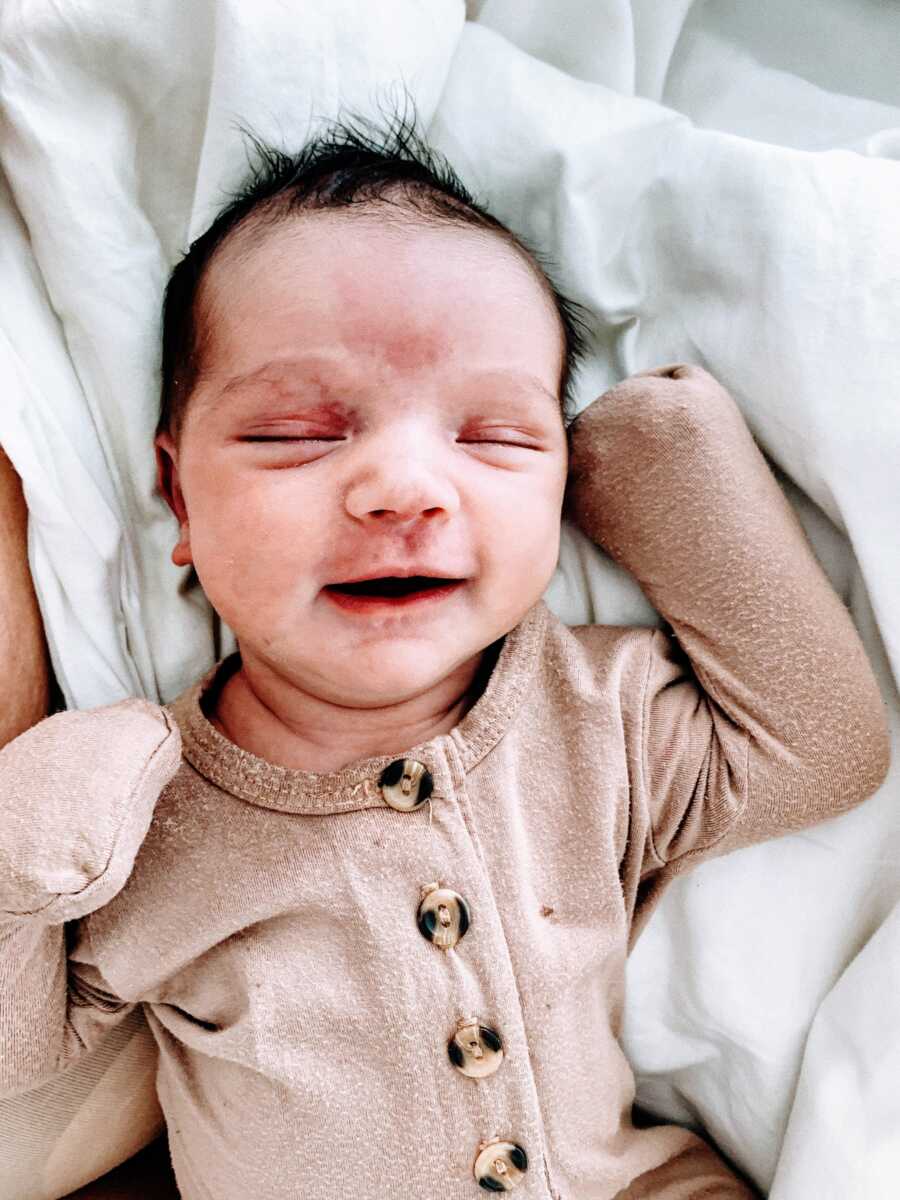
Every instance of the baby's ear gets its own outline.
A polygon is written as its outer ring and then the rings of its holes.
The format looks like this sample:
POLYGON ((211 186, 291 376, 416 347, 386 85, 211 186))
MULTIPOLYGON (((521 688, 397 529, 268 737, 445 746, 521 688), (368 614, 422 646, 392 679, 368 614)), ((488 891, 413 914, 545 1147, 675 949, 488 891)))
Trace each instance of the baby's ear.
POLYGON ((157 486, 160 493, 166 501, 179 523, 179 539, 172 551, 172 561, 177 565, 188 565, 192 564, 188 516, 179 480, 178 449, 170 433, 166 431, 158 434, 154 441, 157 467, 157 486))
POLYGON ((157 488, 180 522, 185 518, 183 499, 178 479, 178 450, 170 433, 162 432, 156 436, 154 441, 157 469, 157 488))

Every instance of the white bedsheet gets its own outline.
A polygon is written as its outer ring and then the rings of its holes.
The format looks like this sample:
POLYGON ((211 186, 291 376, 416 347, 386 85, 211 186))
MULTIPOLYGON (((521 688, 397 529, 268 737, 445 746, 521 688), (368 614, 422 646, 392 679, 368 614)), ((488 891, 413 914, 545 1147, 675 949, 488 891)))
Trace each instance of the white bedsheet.
MULTIPOLYGON (((829 575, 851 608, 900 727, 900 175, 900 8, 850 0, 707 0, 476 0, 466 13, 458 0, 331 0, 294 7, 271 0, 208 3, 6 0, 0 19, 1 165, 11 189, 0 193, 0 439, 23 477, 32 514, 31 558, 57 673, 69 704, 87 708, 133 694, 168 700, 233 643, 169 558, 174 522, 153 490, 158 310, 167 272, 240 176, 245 162, 237 121, 290 146, 302 144, 312 117, 333 115, 341 103, 369 111, 404 79, 435 142, 498 216, 556 259, 563 285, 596 314, 594 356, 580 383, 580 406, 631 371, 676 360, 701 362, 731 390, 784 481, 829 575)), ((638 1101, 659 1115, 704 1129, 772 1200, 894 1200, 900 1187, 900 764, 877 796, 855 811, 809 830, 708 863, 672 887, 630 959, 624 1043, 638 1074, 638 1101)), ((575 530, 565 526, 561 562, 546 599, 565 622, 651 623, 656 617, 631 580, 575 530)))

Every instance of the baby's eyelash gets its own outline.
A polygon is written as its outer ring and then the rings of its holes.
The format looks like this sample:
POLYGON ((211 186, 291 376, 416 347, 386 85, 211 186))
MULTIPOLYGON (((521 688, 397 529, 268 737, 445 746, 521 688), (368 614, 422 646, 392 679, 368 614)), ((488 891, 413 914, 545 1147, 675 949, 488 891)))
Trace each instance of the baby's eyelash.
POLYGON ((536 449, 539 447, 531 446, 525 443, 513 441, 492 439, 465 439, 460 444, 485 444, 503 446, 511 448, 528 449, 536 449))
MULTIPOLYGON (((285 437, 271 436, 245 436, 241 440, 248 443, 286 443, 299 442, 326 443, 342 441, 342 438, 285 437)), ((460 444, 488 444, 526 449, 531 449, 535 448, 522 443, 493 439, 463 439, 460 444)))

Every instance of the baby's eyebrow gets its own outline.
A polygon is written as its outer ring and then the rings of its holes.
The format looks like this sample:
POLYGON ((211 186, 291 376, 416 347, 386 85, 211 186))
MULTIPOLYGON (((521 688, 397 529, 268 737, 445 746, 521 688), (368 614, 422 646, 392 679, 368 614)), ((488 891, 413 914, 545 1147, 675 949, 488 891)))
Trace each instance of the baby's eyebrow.
POLYGON ((554 406, 559 405, 558 397, 544 385, 538 377, 524 371, 510 371, 495 369, 488 370, 474 370, 468 373, 469 380, 472 385, 482 382, 483 384, 500 383, 508 386, 513 385, 516 391, 523 393, 529 393, 537 392, 551 401, 554 406))
MULTIPOLYGON (((339 365, 336 360, 316 358, 303 360, 276 359, 262 364, 245 373, 232 377, 218 391, 219 398, 238 393, 248 385, 267 385, 275 390, 284 389, 295 379, 305 387, 315 387, 318 399, 330 401, 342 408, 336 394, 346 395, 346 388, 332 388, 324 372, 339 365)), ((554 406, 559 405, 558 397, 546 387, 540 379, 528 372, 492 368, 466 371, 466 387, 496 383, 515 386, 516 390, 529 393, 537 392, 552 402, 554 406)))
POLYGON ((302 375, 304 383, 311 383, 321 390, 323 394, 329 391, 328 384, 323 375, 321 365, 315 366, 311 363, 298 360, 277 359, 265 363, 247 372, 230 378, 219 391, 220 396, 236 392, 249 383, 267 383, 273 387, 281 387, 297 374, 302 375))

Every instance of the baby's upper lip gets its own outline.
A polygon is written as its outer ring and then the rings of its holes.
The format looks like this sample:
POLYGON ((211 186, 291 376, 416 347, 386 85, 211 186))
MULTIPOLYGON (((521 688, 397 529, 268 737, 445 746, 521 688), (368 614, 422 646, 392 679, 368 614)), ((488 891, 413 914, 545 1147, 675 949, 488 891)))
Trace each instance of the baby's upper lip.
POLYGON ((326 584, 325 586, 335 586, 388 577, 405 578, 416 576, 458 580, 468 578, 466 574, 431 564, 416 563, 414 564, 383 564, 379 567, 357 573, 343 579, 326 584))

